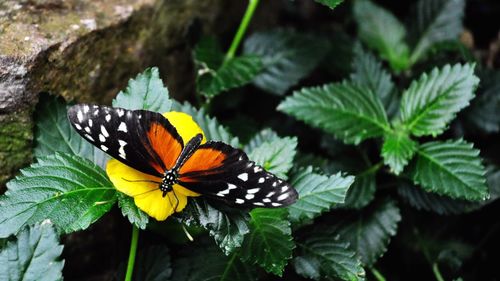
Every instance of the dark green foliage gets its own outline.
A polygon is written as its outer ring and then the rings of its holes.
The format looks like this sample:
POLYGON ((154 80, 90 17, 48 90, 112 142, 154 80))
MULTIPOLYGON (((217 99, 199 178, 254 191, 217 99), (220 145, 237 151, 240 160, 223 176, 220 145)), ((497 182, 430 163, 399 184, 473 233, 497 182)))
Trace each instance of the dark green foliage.
POLYGON ((314 0, 317 2, 327 6, 332 9, 333 9, 337 6, 343 2, 343 0, 314 0))
POLYGON ((119 192, 117 194, 118 204, 124 217, 127 217, 130 222, 136 226, 141 229, 145 229, 147 224, 149 220, 149 217, 135 205, 133 198, 119 192))

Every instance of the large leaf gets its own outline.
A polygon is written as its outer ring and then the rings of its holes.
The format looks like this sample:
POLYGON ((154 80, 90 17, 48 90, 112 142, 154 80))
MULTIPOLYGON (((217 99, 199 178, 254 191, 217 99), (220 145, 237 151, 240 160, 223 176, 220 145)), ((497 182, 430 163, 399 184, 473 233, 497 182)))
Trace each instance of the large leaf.
POLYGON ((293 96, 287 98, 278 106, 278 110, 285 112, 303 121, 312 126, 320 128, 329 133, 334 134, 337 138, 341 139, 346 143, 358 144, 365 139, 383 135, 389 128, 387 117, 380 99, 371 91, 368 88, 345 82, 341 83, 330 84, 318 87, 305 88, 299 91, 295 92, 293 96))
POLYGON ((51 224, 47 222, 41 223, 43 224, 26 228, 18 234, 15 240, 9 241, 6 245, 0 252, 0 280, 9 281, 27 280, 48 281, 63 280, 62 271, 64 264, 64 260, 61 260, 60 256, 63 250, 63 246, 59 244, 58 237, 51 224))
MULTIPOLYGON (((500 78, 496 78, 498 79, 483 92, 472 104, 470 109, 467 113, 467 119, 473 123, 476 126, 486 132, 491 133, 498 133, 500 130, 500 116, 499 112, 500 104, 500 78)), ((480 81, 483 83, 483 80, 480 81)))
POLYGON ((291 233, 290 223, 287 219, 288 213, 286 209, 269 209, 257 208, 250 213, 251 217, 250 224, 250 233, 246 236, 241 249, 241 260, 262 266, 267 271, 282 276, 284 268, 292 256, 292 251, 295 247, 291 233))
POLYGON ((226 256, 217 249, 214 245, 205 243, 198 243, 195 247, 188 247, 185 255, 174 262, 172 280, 177 281, 251 281, 256 280, 257 275, 255 270, 255 266, 251 266, 241 261, 238 257, 237 251, 229 256, 226 256))
POLYGON ((412 158, 417 148, 417 143, 414 141, 407 135, 403 132, 395 132, 386 134, 382 148, 382 152, 381 153, 385 164, 389 166, 391 170, 394 174, 398 175, 402 172, 404 168, 412 158))
POLYGON ((340 173, 330 176, 326 176, 314 173, 312 167, 308 167, 292 177, 290 183, 296 189, 299 194, 299 198, 296 203, 288 207, 290 221, 295 224, 299 225, 318 216, 322 213, 331 209, 337 204, 344 202, 347 191, 353 182, 355 177, 350 176, 342 177, 340 173))
POLYGON ((263 143, 258 147, 253 149, 249 155, 249 158, 257 164, 260 165, 270 172, 283 179, 287 179, 287 173, 293 165, 293 160, 296 153, 297 141, 295 137, 287 137, 283 138, 279 138, 263 143))
POLYGON ((249 231, 248 222, 249 218, 246 212, 238 210, 226 210, 222 211, 210 204, 206 200, 200 199, 190 200, 188 205, 182 214, 184 222, 189 225, 195 224, 201 226, 209 231, 209 233, 222 250, 228 255, 233 252, 236 248, 240 247, 243 241, 244 237, 249 231))
POLYGON ((164 86, 162 81, 160 78, 158 69, 155 67, 146 69, 143 73, 137 75, 136 79, 130 79, 127 88, 119 93, 113 101, 112 103, 114 107, 119 107, 132 110, 143 109, 162 113, 170 111, 172 103, 169 98, 168 89, 164 86))
POLYGON ((186 102, 182 104, 175 102, 174 103, 171 110, 180 111, 186 113, 192 116, 194 121, 198 124, 203 131, 207 140, 222 141, 229 144, 234 147, 239 147, 239 141, 237 137, 233 137, 229 131, 223 126, 214 118, 207 115, 203 109, 197 109, 193 106, 186 102))
POLYGON ((461 140, 454 141, 437 142, 429 142, 420 146, 417 151, 416 163, 408 170, 414 182, 426 190, 457 199, 464 199, 472 201, 478 201, 488 199, 488 189, 486 185, 485 169, 481 163, 481 159, 479 156, 479 150, 473 148, 473 145, 461 140))
POLYGON ((329 7, 329 8, 333 9, 341 3, 344 1, 342 0, 314 0, 317 2, 329 7))
POLYGON ((108 158, 105 153, 88 142, 79 135, 71 126, 67 117, 67 106, 60 100, 43 94, 35 114, 36 126, 35 132, 36 144, 34 150, 35 157, 39 158, 45 156, 51 155, 57 152, 67 153, 77 155, 89 159, 102 168, 106 165, 108 158))
POLYGON ((244 43, 244 53, 248 55, 256 55, 261 57, 264 65, 264 71, 254 79, 254 84, 258 87, 267 91, 278 95, 282 95, 291 87, 295 85, 315 68, 328 51, 329 42, 323 38, 307 34, 303 34, 288 30, 272 30, 252 34, 244 43))
POLYGON ((170 258, 170 254, 167 246, 163 245, 154 245, 139 251, 137 260, 135 265, 134 276, 133 280, 138 281, 163 281, 168 280, 172 274, 172 267, 170 258))
POLYGON ((297 243, 298 247, 298 253, 293 262, 296 272, 307 278, 312 278, 316 280, 325 279, 360 281, 365 279, 365 272, 354 251, 349 248, 349 243, 339 239, 339 236, 333 236, 329 233, 322 233, 312 232, 304 242, 297 243))
POLYGON ((388 11, 368 0, 355 0, 353 10, 355 19, 358 25, 359 36, 363 42, 372 48, 377 50, 383 58, 389 62, 394 70, 403 70, 407 68, 409 64, 409 49, 405 42, 406 30, 403 24, 393 15, 388 11))
POLYGON ((354 176, 354 182, 348 190, 345 199, 344 203, 339 204, 338 208, 353 209, 360 209, 368 205, 375 197, 376 186, 375 173, 371 172, 361 173, 354 176))
POLYGON ((364 265, 371 266, 386 252, 391 237, 395 235, 397 230, 397 225, 401 218, 400 212, 394 201, 386 200, 384 202, 375 206, 375 208, 369 208, 357 214, 344 222, 339 223, 335 232, 339 234, 345 239, 350 242, 351 247, 356 250, 364 265))
POLYGON ((440 69, 434 68, 430 74, 423 74, 419 79, 412 82, 410 86, 403 94, 400 108, 403 125, 413 134, 417 136, 431 135, 435 136, 443 132, 450 121, 454 119, 455 115, 462 109, 468 105, 470 100, 474 97, 474 91, 480 81, 474 74, 474 65, 468 64, 463 65, 457 64, 453 66, 447 65, 440 69))
POLYGON ((462 19, 464 14, 465 4, 465 0, 421 0, 416 3, 415 10, 413 14, 410 34, 414 38, 414 47, 410 60, 414 63, 418 61, 434 44, 445 41, 458 39, 458 37, 463 28, 462 25, 462 19))
POLYGON ((130 222, 136 226, 141 229, 145 229, 149 219, 148 215, 138 208, 135 204, 133 198, 122 193, 117 193, 118 203, 123 216, 127 217, 130 222))
POLYGON ((262 144, 275 141, 275 140, 279 139, 279 137, 276 132, 275 132, 271 129, 267 128, 262 130, 253 136, 244 147, 243 150, 248 154, 249 154, 255 149, 262 145, 262 144))
POLYGON ((33 164, 28 168, 21 170, 21 175, 6 184, 8 189, 0 198, 0 237, 5 237, 18 232, 25 226, 41 222, 48 219, 62 232, 67 233, 87 228, 91 224, 97 220, 111 208, 116 200, 116 191, 103 170, 85 159, 69 154, 56 153, 55 155, 39 158, 37 163, 33 164))

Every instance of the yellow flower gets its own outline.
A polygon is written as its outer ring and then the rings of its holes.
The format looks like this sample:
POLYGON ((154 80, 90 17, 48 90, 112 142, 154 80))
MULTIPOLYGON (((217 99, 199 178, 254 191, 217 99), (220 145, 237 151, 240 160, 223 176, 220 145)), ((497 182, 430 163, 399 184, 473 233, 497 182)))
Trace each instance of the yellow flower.
MULTIPOLYGON (((199 196, 199 194, 191 191, 177 184, 173 186, 174 192, 168 192, 164 198, 157 182, 161 182, 161 178, 149 175, 136 170, 112 158, 108 163, 106 168, 106 172, 118 191, 134 198, 134 201, 138 208, 159 221, 164 220, 175 212, 179 212, 183 210, 187 203, 187 197, 199 196)), ((191 116, 180 112, 168 112, 163 114, 175 128, 185 143, 198 134, 203 132, 199 126, 194 121, 191 116)), ((202 144, 207 140, 203 136, 202 144)))

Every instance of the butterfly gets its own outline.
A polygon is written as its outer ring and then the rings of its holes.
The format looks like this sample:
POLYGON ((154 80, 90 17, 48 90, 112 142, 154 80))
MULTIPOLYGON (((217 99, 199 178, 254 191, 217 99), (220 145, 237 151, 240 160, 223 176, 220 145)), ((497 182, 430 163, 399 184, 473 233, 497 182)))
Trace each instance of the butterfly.
POLYGON ((160 179, 157 183, 164 197, 170 192, 176 192, 173 188, 174 184, 178 184, 189 190, 210 198, 222 201, 230 206, 243 208, 262 207, 271 208, 288 206, 296 201, 298 197, 297 191, 286 182, 249 160, 248 156, 241 150, 219 141, 209 141, 202 144, 203 135, 198 134, 185 143, 173 125, 162 114, 145 110, 129 110, 121 108, 86 104, 79 104, 68 108, 68 118, 71 124, 81 136, 98 148, 131 168, 160 179))

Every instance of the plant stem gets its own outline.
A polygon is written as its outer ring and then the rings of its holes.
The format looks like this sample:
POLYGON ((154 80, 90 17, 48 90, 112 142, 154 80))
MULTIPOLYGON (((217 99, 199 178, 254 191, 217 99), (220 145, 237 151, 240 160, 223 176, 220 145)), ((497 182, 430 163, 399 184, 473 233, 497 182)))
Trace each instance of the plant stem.
POLYGON ((357 177, 363 176, 369 174, 377 172, 384 164, 383 161, 380 162, 368 168, 357 175, 357 177))
POLYGON ((441 274, 438 266, 437 262, 434 262, 432 266, 432 269, 435 276, 436 280, 440 281, 444 281, 444 279, 441 274))
POLYGON ((132 234, 130 248, 129 257, 128 261, 126 274, 125 281, 131 281, 132 279, 133 272, 135 261, 137 247, 139 234, 139 229, 134 225, 132 225, 132 234))
POLYGON ((375 268, 373 267, 369 269, 371 270, 371 272, 375 278, 379 281, 386 281, 385 277, 375 268))
POLYGON ((233 58, 239 46, 248 26, 253 16, 255 10, 259 2, 259 0, 249 0, 249 2, 247 8, 237 31, 227 52, 225 57, 225 61, 229 60, 229 59, 233 58))

